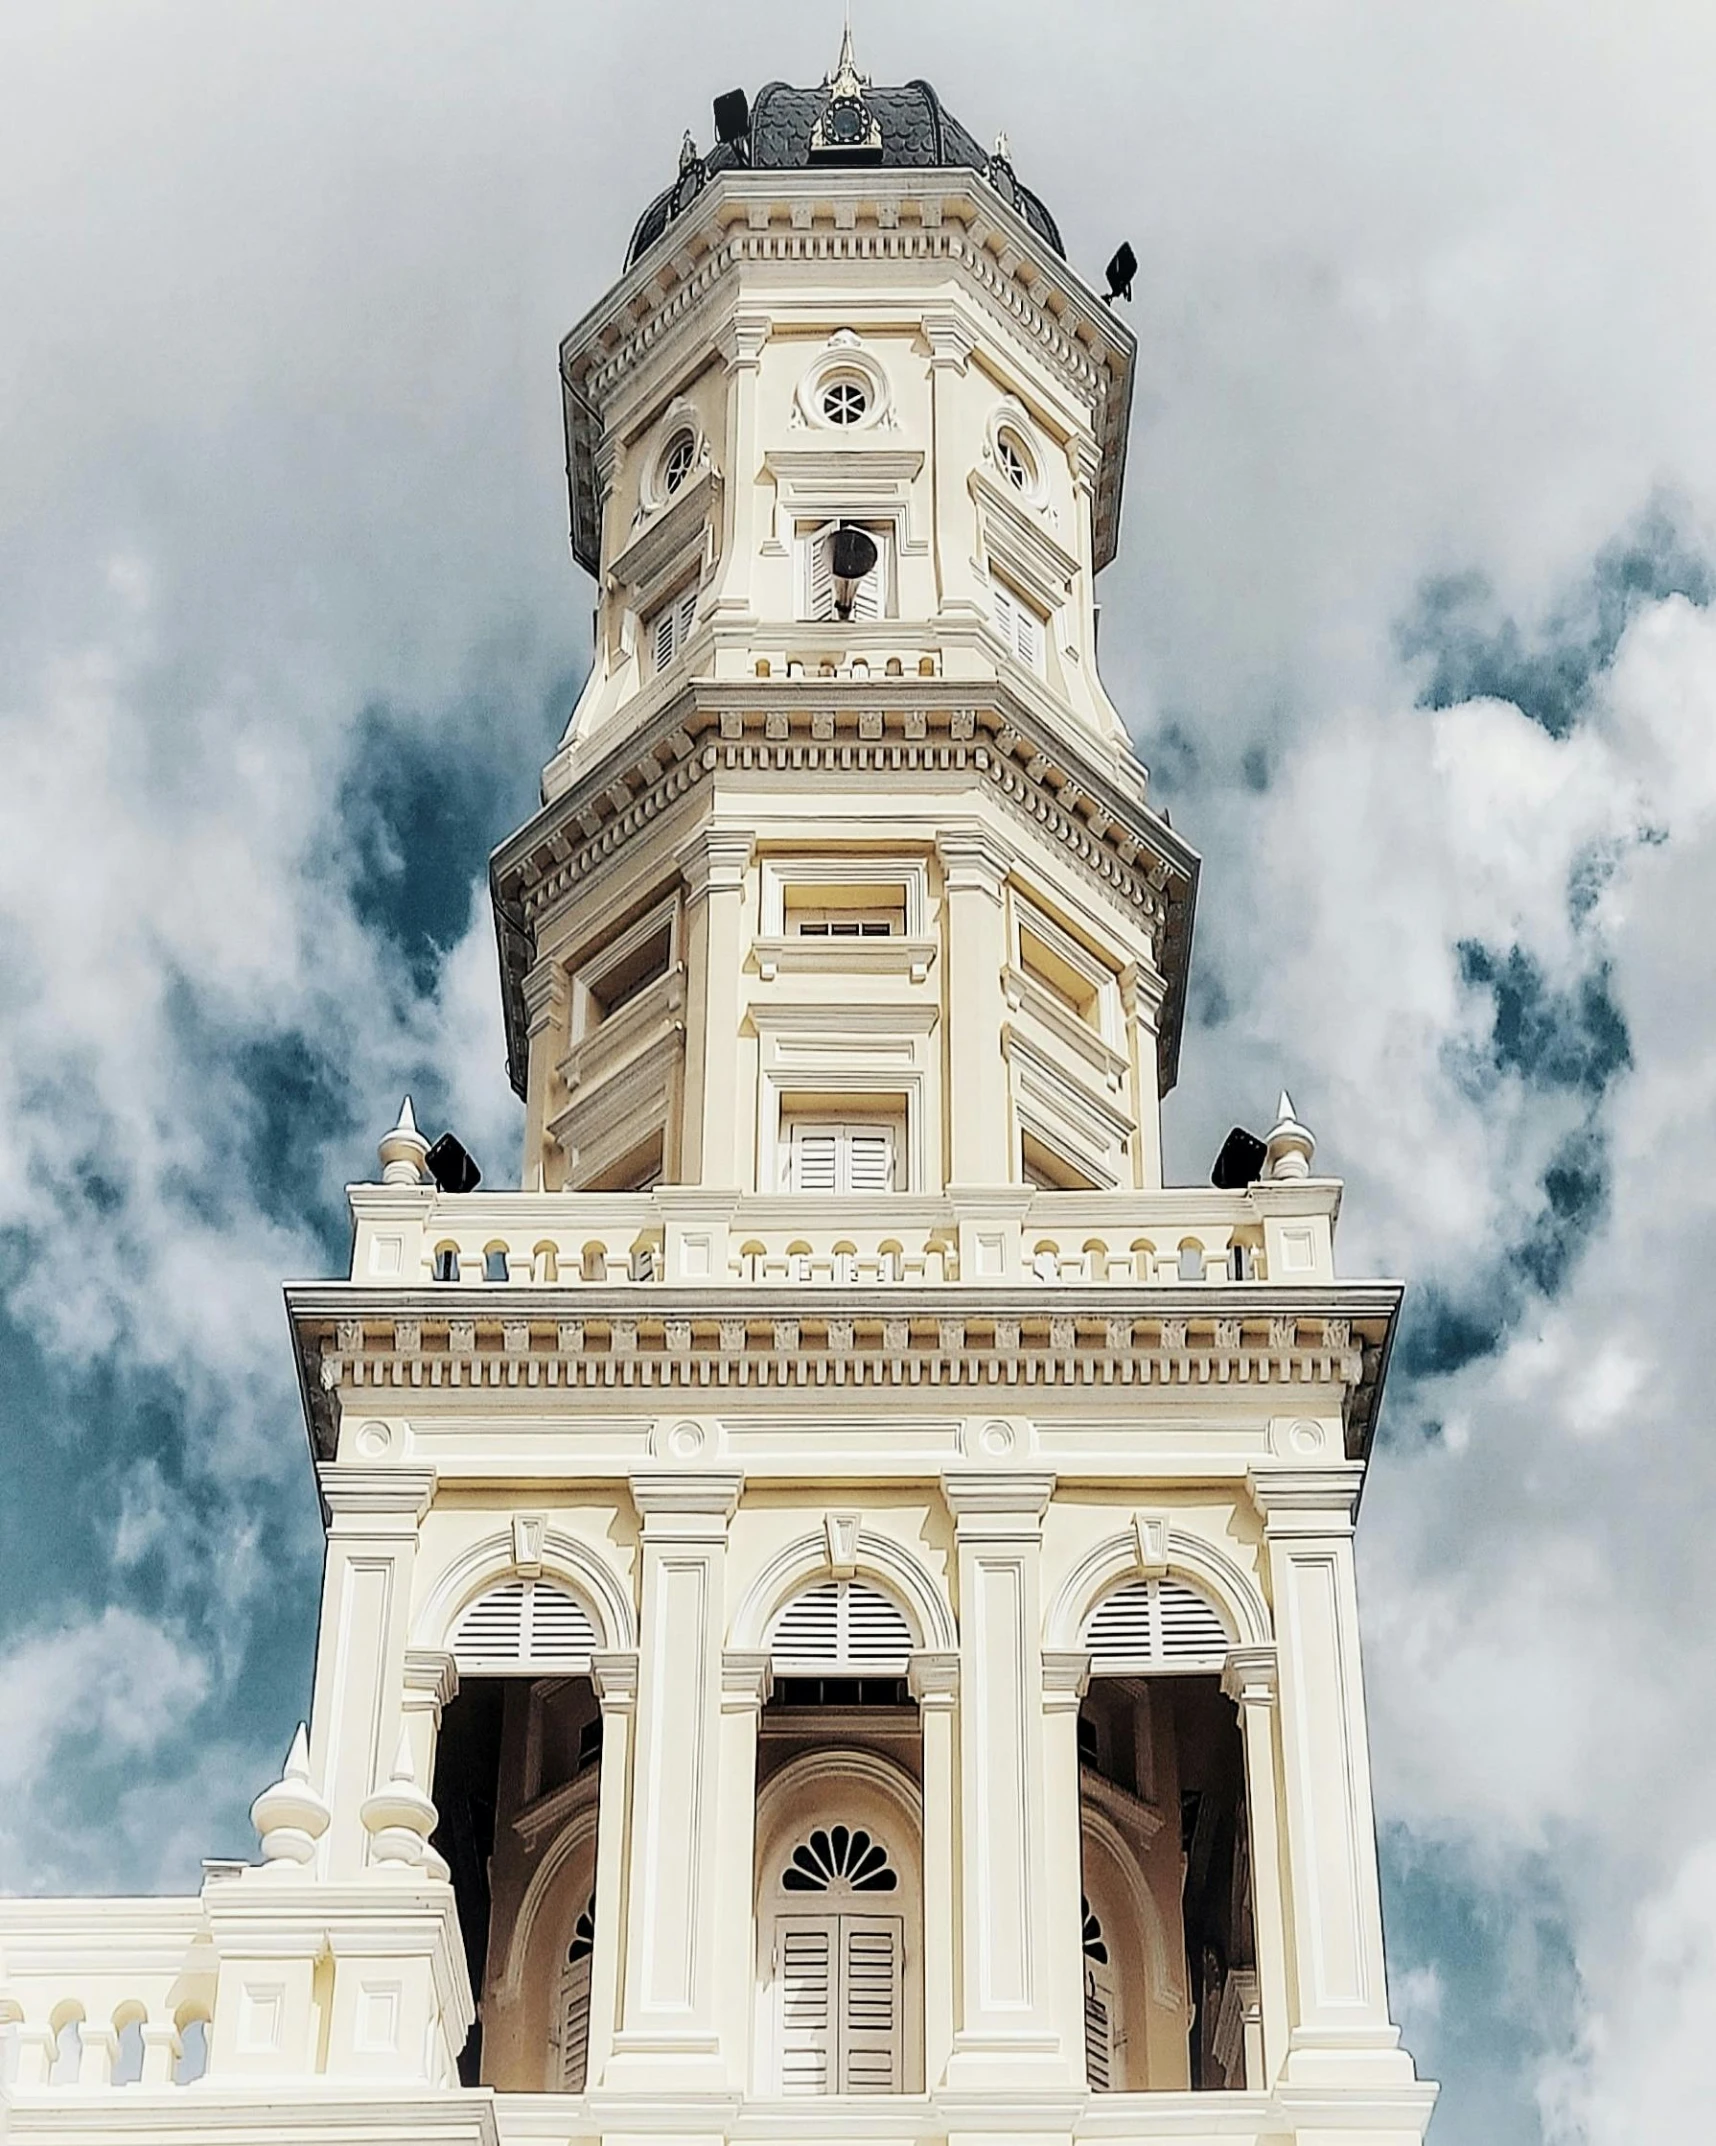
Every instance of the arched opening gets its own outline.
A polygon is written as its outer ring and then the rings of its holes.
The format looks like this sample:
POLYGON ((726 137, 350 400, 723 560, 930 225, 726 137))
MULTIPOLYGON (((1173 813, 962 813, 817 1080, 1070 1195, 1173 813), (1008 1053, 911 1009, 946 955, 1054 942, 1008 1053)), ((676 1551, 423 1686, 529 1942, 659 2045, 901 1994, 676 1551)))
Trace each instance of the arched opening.
POLYGON ((1084 1987, 1087 2075, 1093 2091, 1204 2090, 1247 2087, 1246 2022, 1255 2009, 1256 1987, 1243 1755, 1236 1710, 1221 1688, 1221 1670, 1233 1637, 1213 1600, 1178 1576, 1128 1579, 1104 1594, 1086 1619, 1082 1640, 1091 1657, 1091 1680, 1078 1723, 1084 1928, 1084 1987))
POLYGON ((434 1842, 450 1866, 478 2019, 460 2059, 460 2080, 515 2092, 583 2091, 587 2070, 594 1926, 597 1813, 603 1719, 591 1676, 591 1656, 602 1638, 590 1606, 557 1579, 536 1575, 503 1578, 471 1600, 455 1622, 452 1644, 460 1688, 442 1716, 432 1791, 440 1818, 434 1842))
POLYGON ((866 1578, 827 1578, 805 1587, 778 1610, 767 1632, 774 1687, 759 1724, 756 1883, 756 2093, 797 2097, 921 2092, 923 2080, 921 1735, 906 1675, 914 1634, 901 1604, 866 1578))

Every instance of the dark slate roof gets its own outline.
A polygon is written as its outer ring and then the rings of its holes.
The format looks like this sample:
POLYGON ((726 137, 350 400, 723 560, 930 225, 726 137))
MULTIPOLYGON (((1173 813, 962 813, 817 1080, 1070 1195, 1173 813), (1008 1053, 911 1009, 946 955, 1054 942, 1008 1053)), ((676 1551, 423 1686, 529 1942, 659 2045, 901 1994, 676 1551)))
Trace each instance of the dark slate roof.
MULTIPOLYGON (((852 156, 851 164, 865 166, 966 169, 983 175, 1058 255, 1066 254, 1056 223, 1041 199, 1019 183, 1006 156, 984 151, 973 136, 944 108, 931 84, 918 79, 898 88, 863 87, 862 104, 881 135, 880 149, 852 156)), ((813 132, 832 100, 829 85, 807 90, 772 81, 752 100, 750 133, 737 149, 719 143, 704 157, 686 145, 678 178, 652 201, 635 228, 627 255, 628 267, 655 242, 711 178, 722 170, 746 167, 767 170, 838 168, 841 160, 827 151, 812 154, 813 132)))

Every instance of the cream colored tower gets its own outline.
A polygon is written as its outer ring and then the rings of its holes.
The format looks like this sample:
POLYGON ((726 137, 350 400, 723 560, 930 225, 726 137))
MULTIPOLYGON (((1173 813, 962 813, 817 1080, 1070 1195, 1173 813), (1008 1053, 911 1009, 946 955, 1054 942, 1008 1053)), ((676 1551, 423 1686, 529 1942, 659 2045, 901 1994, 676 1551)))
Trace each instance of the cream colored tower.
POLYGON ((696 156, 643 218, 624 275, 563 346, 574 551, 598 580, 595 663, 530 821, 493 861, 513 1076, 527 1105, 522 1191, 440 1192, 409 1114, 382 1143, 382 1182, 355 1187, 352 1278, 289 1292, 329 1539, 312 1724, 257 1810, 263 1866, 220 1869, 187 1901, 0 1903, 9 2138, 307 2140, 1129 2139, 1405 2146, 1432 2108, 1388 2020, 1351 1536, 1400 1290, 1334 1274, 1338 1198, 1285 1098, 1254 1183, 1231 1191, 1162 1185, 1159 1100, 1174 1079, 1197 862, 1159 814, 1096 668, 1094 577, 1115 549, 1134 344, 1067 263, 1045 208, 921 86, 872 90, 847 48, 821 89, 762 91, 738 145, 696 156))

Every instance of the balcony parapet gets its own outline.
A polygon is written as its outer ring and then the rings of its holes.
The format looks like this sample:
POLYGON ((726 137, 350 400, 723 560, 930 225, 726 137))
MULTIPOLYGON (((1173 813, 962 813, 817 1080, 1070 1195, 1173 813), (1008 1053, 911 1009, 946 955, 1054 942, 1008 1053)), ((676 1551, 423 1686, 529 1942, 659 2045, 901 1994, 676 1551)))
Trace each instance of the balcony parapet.
POLYGON ((375 1289, 415 1290, 426 1286, 543 1287, 808 1287, 1053 1285, 1059 1287, 1226 1288, 1250 1282, 1317 1289, 1334 1281, 1333 1231, 1342 1189, 1333 1179, 1257 1183, 1242 1193, 1189 1188, 1137 1193, 1014 1192, 848 1198, 831 1214, 830 1203, 671 1186, 634 1194, 480 1192, 453 1196, 428 1187, 358 1185, 348 1188, 355 1227, 351 1279, 375 1289))

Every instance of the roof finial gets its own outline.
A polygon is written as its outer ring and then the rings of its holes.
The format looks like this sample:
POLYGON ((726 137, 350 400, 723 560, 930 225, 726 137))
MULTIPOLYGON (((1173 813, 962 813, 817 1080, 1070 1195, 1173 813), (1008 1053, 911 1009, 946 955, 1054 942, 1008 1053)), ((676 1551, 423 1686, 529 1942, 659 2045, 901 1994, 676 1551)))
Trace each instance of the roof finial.
POLYGON ((858 98, 869 85, 869 78, 858 71, 855 60, 850 10, 848 5, 845 14, 842 42, 836 68, 823 84, 833 98, 858 98))
POLYGON ((992 155, 1000 160, 1010 162, 1010 148, 1009 137, 1004 129, 996 134, 992 155))

